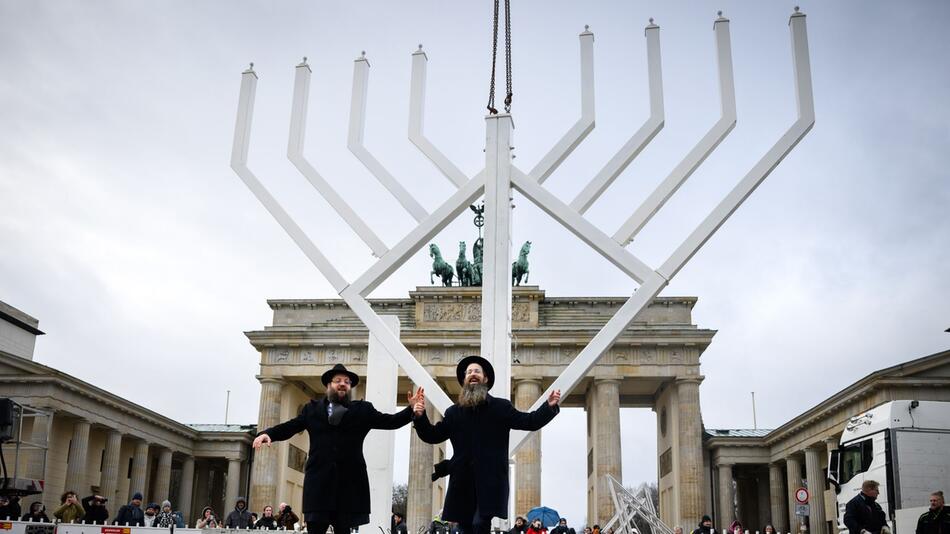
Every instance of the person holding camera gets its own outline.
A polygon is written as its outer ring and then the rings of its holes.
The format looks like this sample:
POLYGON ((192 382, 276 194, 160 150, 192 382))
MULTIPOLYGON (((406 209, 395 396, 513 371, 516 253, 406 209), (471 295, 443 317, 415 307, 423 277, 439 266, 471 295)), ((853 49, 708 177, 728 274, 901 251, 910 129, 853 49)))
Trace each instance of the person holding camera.
POLYGON ((79 502, 75 492, 71 491, 66 491, 61 498, 61 506, 54 511, 54 517, 64 523, 73 523, 82 520, 85 515, 85 511, 79 502))
POLYGON ((86 523, 106 525, 108 517, 108 511, 105 505, 107 499, 100 495, 91 495, 82 499, 81 503, 86 512, 84 519, 86 523))
POLYGON ((202 510, 201 517, 197 520, 195 528, 199 529, 212 528, 218 528, 218 524, 213 509, 209 506, 207 506, 202 510))

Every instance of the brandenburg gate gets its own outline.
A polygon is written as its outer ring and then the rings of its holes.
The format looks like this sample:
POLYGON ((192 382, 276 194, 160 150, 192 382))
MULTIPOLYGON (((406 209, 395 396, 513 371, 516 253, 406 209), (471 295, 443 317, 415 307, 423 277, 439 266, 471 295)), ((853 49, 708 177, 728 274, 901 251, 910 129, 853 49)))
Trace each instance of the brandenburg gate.
MULTIPOLYGON (((616 511, 604 483, 607 473, 621 481, 620 407, 647 407, 656 411, 660 517, 669 525, 691 518, 679 517, 680 500, 707 502, 704 480, 686 480, 687 475, 703 477, 702 426, 699 401, 700 357, 716 332, 692 325, 691 312, 697 300, 693 297, 660 297, 653 300, 572 393, 561 401, 564 407, 583 408, 587 415, 587 455, 575 460, 587 464, 588 524, 606 523, 616 511)), ((303 403, 325 392, 318 379, 325 370, 341 362, 365 379, 370 332, 341 299, 268 300, 273 312, 273 325, 245 334, 261 355, 261 381, 260 423, 261 429, 294 416, 303 403)), ((519 409, 526 410, 563 370, 627 299, 623 297, 549 297, 537 286, 513 287, 512 399, 519 409)), ((465 355, 480 352, 481 287, 418 287, 404 299, 376 299, 369 301, 377 314, 399 318, 399 339, 452 398, 460 391, 455 376, 455 363, 465 355)), ((433 486, 430 477, 433 465, 445 457, 445 450, 423 443, 412 433, 410 447, 408 527, 413 530, 425 525, 441 510, 444 478, 433 486)), ((272 472, 272 488, 261 488, 261 481, 252 478, 251 495, 276 494, 278 502, 300 503, 307 446, 304 433, 288 441, 275 444, 278 453, 267 457, 271 465, 255 465, 255 470, 272 472)), ((515 513, 522 514, 541 503, 541 434, 535 432, 515 456, 514 483, 515 513)), ((411 382, 401 371, 397 392, 409 391, 411 382)), ((371 378, 355 392, 361 398, 372 385, 371 378)))

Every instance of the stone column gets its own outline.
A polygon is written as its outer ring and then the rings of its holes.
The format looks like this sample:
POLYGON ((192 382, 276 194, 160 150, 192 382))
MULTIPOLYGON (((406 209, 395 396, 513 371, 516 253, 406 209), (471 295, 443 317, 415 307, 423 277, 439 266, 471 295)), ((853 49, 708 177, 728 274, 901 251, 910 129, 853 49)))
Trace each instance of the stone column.
POLYGON ((788 532, 788 509, 787 511, 788 502, 786 496, 785 485, 780 464, 775 463, 769 463, 769 487, 771 522, 778 532, 788 532))
POLYGON ((815 446, 805 449, 805 454, 807 478, 807 485, 809 492, 809 522, 811 534, 828 534, 825 515, 824 494, 826 483, 822 468, 822 461, 827 449, 823 442, 815 446))
POLYGON ((731 523, 735 520, 735 499, 733 493, 733 488, 734 482, 732 469, 734 464, 727 462, 720 461, 718 464, 718 474, 719 482, 718 486, 719 498, 719 513, 714 524, 714 527, 728 528, 731 523))
POLYGON ((704 492, 702 429, 702 422, 700 409, 699 386, 703 377, 677 379, 678 423, 677 427, 679 462, 677 474, 679 505, 678 517, 685 523, 690 524, 705 513, 703 509, 705 505, 704 492))
POLYGON ((170 481, 172 462, 172 451, 168 449, 164 448, 160 450, 155 480, 153 484, 153 490, 149 500, 159 503, 169 498, 170 481))
MULTIPOLYGON (((264 505, 275 505, 277 497, 277 481, 279 473, 277 444, 270 447, 264 446, 255 451, 251 474, 251 485, 249 506, 251 510, 262 510, 264 505)), ((280 423, 280 410, 283 382, 280 378, 266 377, 260 377, 261 389, 258 428, 260 432, 280 423)))
MULTIPOLYGON (((541 504, 541 432, 532 432, 515 457, 516 473, 515 514, 522 515, 541 504)), ((515 406, 518 410, 527 411, 542 393, 541 384, 538 380, 518 380, 515 385, 515 406)))
MULTIPOLYGON (((434 461, 434 446, 423 442, 414 431, 410 431, 409 464, 408 493, 407 498, 406 525, 409 532, 417 532, 424 526, 429 526, 433 516, 431 474, 434 461)), ((434 411, 428 403, 426 411, 428 417, 433 420, 432 415, 434 411)))
POLYGON ((145 487, 148 463, 148 454, 149 444, 143 440, 139 440, 136 444, 133 456, 132 470, 129 491, 130 496, 137 492, 142 492, 146 499, 151 499, 151 495, 145 495, 147 488, 145 487))
POLYGON ((795 498, 795 492, 800 486, 802 481, 801 472, 801 462, 796 456, 788 456, 786 459, 787 483, 787 490, 786 497, 788 502, 789 532, 798 532, 801 525, 800 517, 795 514, 795 505, 797 504, 795 498))
POLYGON ((118 499, 117 492, 120 454, 121 450, 122 433, 116 430, 110 430, 108 433, 105 447, 100 487, 101 495, 108 499, 110 503, 122 502, 122 499, 118 499))
POLYGON ((224 502, 225 509, 230 510, 235 506, 236 501, 239 496, 240 485, 241 459, 228 459, 228 469, 226 482, 225 503, 224 502))
MULTIPOLYGON (((32 450, 24 452, 28 452, 27 471, 27 477, 32 479, 43 480, 48 480, 51 478, 47 475, 46 454, 46 450, 32 450)), ((33 421, 30 442, 44 446, 48 446, 50 437, 47 432, 51 428, 52 420, 54 416, 51 412, 48 419, 39 415, 33 421)), ((27 504, 24 498, 24 504, 27 504)))
MULTIPOLYGON (((196 468, 197 473, 195 479, 195 483, 194 500, 196 504, 194 512, 196 516, 200 513, 203 508, 211 504, 210 469, 210 465, 206 459, 198 462, 196 468)), ((222 511, 216 511, 217 514, 222 511)))
POLYGON ((609 474, 622 484, 622 475, 620 429, 619 380, 594 380, 595 393, 593 409, 597 411, 595 419, 596 426, 592 430, 594 434, 594 464, 595 486, 597 493, 596 505, 597 519, 595 523, 604 524, 615 514, 615 508, 610 493, 608 482, 605 477, 609 474))
POLYGON ((173 503, 182 514, 187 524, 191 523, 192 502, 195 468, 195 462, 193 457, 187 455, 182 463, 182 470, 180 482, 179 499, 179 503, 173 503))
POLYGON ((91 425, 87 420, 79 419, 74 422, 72 437, 68 457, 65 484, 66 491, 74 491, 82 495, 88 494, 86 466, 88 451, 89 434, 91 425))

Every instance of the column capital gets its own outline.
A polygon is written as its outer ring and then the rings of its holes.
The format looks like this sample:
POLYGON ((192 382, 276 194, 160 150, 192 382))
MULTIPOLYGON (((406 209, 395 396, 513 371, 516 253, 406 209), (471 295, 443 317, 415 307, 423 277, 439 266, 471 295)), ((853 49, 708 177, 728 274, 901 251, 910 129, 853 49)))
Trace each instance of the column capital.
POLYGON ((736 465, 736 461, 726 460, 719 460, 718 462, 717 460, 717 465, 720 469, 727 468, 731 468, 736 465))
POLYGON ((603 384, 620 384, 621 380, 616 378, 596 378, 592 381, 595 386, 603 384))
POLYGON ((530 385, 535 384, 540 386, 542 383, 541 379, 537 378, 517 378, 512 380, 514 384, 516 388, 520 384, 530 385))
POLYGON ((283 385, 285 382, 283 377, 268 376, 257 376, 258 381, 262 384, 278 384, 283 385))
POLYGON ((695 384, 699 385, 705 379, 705 375, 699 375, 695 376, 678 376, 674 379, 677 386, 687 384, 695 384))

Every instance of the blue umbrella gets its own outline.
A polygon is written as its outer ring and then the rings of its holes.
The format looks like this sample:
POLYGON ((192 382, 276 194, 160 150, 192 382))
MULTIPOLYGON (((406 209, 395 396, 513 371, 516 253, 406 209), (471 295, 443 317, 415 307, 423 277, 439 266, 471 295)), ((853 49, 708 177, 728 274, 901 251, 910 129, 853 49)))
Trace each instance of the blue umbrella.
POLYGON ((541 506, 540 507, 536 507, 530 510, 527 515, 527 519, 529 524, 536 519, 539 519, 544 527, 550 527, 558 524, 560 517, 559 513, 557 511, 547 507, 541 506))

